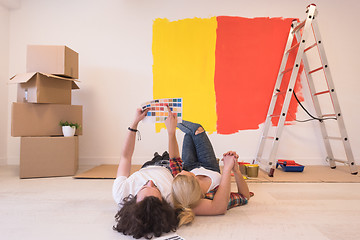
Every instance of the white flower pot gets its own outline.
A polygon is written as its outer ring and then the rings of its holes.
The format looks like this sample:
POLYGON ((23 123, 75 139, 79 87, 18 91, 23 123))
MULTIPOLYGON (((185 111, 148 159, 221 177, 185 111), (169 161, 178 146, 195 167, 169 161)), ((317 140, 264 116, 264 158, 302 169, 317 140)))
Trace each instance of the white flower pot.
POLYGON ((71 137, 75 135, 76 128, 74 125, 73 127, 67 126, 62 126, 62 130, 64 137, 71 137))

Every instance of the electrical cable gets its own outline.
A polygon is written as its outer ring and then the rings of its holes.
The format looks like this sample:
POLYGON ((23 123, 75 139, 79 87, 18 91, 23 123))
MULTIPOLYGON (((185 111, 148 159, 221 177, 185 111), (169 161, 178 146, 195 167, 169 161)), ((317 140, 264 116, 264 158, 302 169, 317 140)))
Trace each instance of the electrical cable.
POLYGON ((318 119, 309 118, 311 119, 300 120, 296 119, 290 112, 288 114, 292 119, 293 120, 297 122, 298 122, 302 123, 311 121, 316 120, 318 119))
POLYGON ((317 120, 321 122, 325 120, 337 120, 336 116, 335 118, 319 118, 315 117, 307 111, 307 110, 301 103, 297 97, 295 93, 295 91, 293 91, 293 94, 298 103, 301 107, 311 118, 312 119, 300 120, 295 119, 297 118, 293 118, 295 121, 300 122, 305 122, 315 120, 317 120))

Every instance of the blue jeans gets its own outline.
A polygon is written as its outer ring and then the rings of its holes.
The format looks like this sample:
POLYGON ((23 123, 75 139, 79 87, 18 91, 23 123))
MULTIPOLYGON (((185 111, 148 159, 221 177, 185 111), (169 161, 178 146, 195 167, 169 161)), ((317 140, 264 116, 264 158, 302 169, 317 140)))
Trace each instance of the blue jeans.
POLYGON ((185 134, 183 142, 182 154, 183 166, 183 170, 190 171, 195 168, 203 167, 209 170, 215 171, 220 173, 220 169, 211 143, 205 131, 195 135, 196 130, 200 127, 203 127, 199 124, 190 122, 182 120, 182 123, 178 123, 177 126, 180 130, 184 132, 185 134))

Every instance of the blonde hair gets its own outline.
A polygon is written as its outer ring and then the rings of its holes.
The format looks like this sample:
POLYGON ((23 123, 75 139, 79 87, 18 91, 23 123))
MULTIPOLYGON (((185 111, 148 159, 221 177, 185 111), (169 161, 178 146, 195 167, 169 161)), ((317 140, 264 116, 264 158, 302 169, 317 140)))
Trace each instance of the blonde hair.
POLYGON ((180 210, 180 214, 178 215, 179 221, 179 227, 182 225, 187 224, 193 221, 195 215, 192 209, 199 201, 203 196, 200 186, 199 182, 197 180, 194 176, 181 175, 177 175, 174 179, 172 183, 172 192, 171 190, 174 206, 176 210, 180 210))

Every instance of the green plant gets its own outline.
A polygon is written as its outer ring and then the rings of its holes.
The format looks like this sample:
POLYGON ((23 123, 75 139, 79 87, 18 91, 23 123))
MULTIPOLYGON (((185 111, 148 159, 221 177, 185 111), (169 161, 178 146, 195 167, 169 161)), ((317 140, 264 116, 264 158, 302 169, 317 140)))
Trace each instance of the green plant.
POLYGON ((81 125, 77 123, 73 123, 71 122, 69 123, 68 121, 62 122, 64 121, 60 121, 59 125, 62 126, 66 126, 75 127, 76 129, 80 129, 81 127, 81 125))

